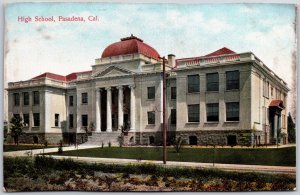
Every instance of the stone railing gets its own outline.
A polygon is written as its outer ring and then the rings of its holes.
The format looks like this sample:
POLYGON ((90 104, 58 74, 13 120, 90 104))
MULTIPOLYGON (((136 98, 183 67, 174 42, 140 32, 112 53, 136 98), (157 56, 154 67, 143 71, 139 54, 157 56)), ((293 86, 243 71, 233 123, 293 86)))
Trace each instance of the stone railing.
POLYGON ((233 54, 220 56, 204 57, 187 58, 183 59, 178 59, 176 62, 178 68, 182 67, 193 66, 199 66, 209 64, 219 63, 223 63, 237 61, 243 61, 248 60, 252 58, 251 55, 253 53, 246 53, 244 54, 233 54))
POLYGON ((145 55, 138 53, 134 53, 136 54, 131 54, 115 56, 110 57, 102 58, 95 59, 95 64, 98 65, 102 64, 113 63, 123 61, 139 59, 144 60, 153 63, 159 62, 158 61, 145 55))
POLYGON ((66 85, 67 85, 65 81, 60 81, 49 79, 41 78, 43 79, 30 80, 26 81, 12 82, 8 83, 8 88, 20 88, 31 87, 47 85, 59 87, 66 87, 66 85))

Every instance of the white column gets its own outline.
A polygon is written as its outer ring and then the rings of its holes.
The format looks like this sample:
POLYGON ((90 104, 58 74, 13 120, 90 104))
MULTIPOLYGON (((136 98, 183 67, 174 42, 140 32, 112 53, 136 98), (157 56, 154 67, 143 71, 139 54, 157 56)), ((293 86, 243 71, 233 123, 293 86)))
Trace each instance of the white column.
POLYGON ((97 89, 96 92, 96 132, 101 132, 101 107, 100 109, 101 105, 101 89, 97 89))
POLYGON ((112 104, 111 91, 111 87, 107 87, 106 89, 107 91, 107 127, 106 131, 108 132, 112 132, 112 120, 111 116, 112 116, 111 112, 112 104))
POLYGON ((122 123, 124 123, 123 112, 123 86, 119 86, 117 87, 118 89, 118 130, 121 130, 121 128, 124 124, 122 123))
POLYGON ((134 85, 130 85, 132 86, 129 86, 131 90, 130 93, 130 130, 135 130, 135 95, 134 90, 135 86, 134 85))

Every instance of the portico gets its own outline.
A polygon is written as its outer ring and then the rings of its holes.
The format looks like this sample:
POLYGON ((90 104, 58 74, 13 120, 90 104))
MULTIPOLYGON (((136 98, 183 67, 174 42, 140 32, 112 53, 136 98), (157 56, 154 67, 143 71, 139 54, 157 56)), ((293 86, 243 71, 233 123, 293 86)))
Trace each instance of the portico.
POLYGON ((135 130, 135 111, 134 113, 135 107, 135 88, 134 84, 130 85, 121 85, 117 86, 101 87, 96 89, 96 98, 95 102, 96 110, 95 108, 96 113, 95 122, 95 132, 98 133, 105 131, 106 132, 119 131, 123 128, 128 129, 130 128, 131 131, 135 130))

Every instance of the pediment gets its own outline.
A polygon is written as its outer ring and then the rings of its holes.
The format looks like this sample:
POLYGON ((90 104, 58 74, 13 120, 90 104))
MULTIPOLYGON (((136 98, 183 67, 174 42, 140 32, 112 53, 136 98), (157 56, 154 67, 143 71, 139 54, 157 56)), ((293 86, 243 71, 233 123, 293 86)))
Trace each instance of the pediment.
POLYGON ((93 77, 109 77, 122 76, 131 75, 132 73, 131 71, 121 68, 115 66, 111 66, 102 71, 98 72, 93 75, 93 77))

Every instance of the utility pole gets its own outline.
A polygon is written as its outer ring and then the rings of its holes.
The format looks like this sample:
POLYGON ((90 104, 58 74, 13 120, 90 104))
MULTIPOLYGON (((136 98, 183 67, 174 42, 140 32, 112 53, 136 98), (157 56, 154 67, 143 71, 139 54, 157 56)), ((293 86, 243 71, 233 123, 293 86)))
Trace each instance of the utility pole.
POLYGON ((167 156, 166 139, 166 135, 167 137, 166 132, 166 115, 165 117, 166 113, 166 80, 165 63, 165 57, 163 56, 163 86, 163 163, 166 164, 167 156))

